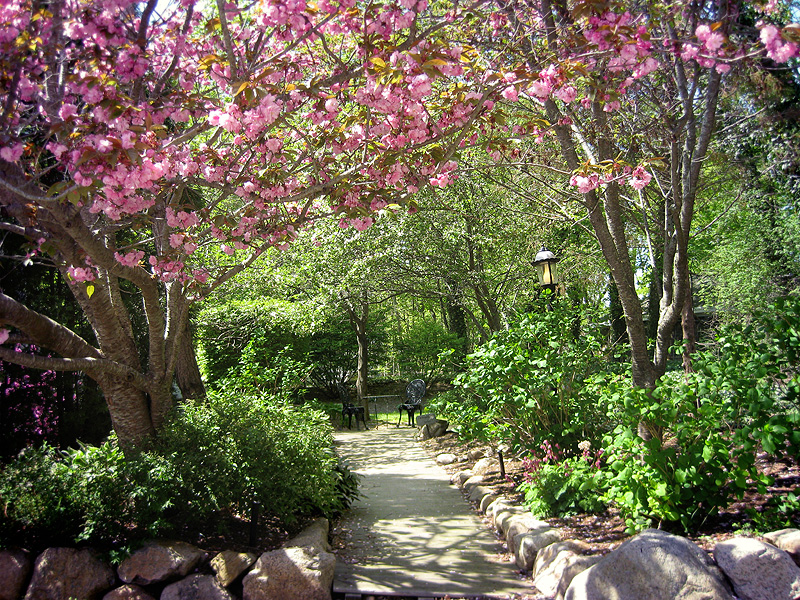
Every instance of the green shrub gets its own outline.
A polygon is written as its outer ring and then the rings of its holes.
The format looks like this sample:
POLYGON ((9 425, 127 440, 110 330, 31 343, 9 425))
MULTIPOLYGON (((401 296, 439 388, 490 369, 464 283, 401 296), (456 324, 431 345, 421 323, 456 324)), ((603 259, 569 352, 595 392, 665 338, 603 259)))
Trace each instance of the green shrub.
POLYGON ((600 465, 601 451, 591 452, 589 441, 579 443, 581 454, 567 457, 560 447, 545 441, 540 446, 539 450, 523 461, 524 481, 517 487, 525 496, 525 504, 533 514, 543 517, 565 516, 580 513, 594 513, 603 511, 606 507, 602 499, 603 493, 600 465))
POLYGON ((693 355, 694 374, 672 373, 661 378, 653 391, 634 389, 624 380, 608 381, 609 418, 618 419, 619 425, 604 441, 608 464, 608 499, 620 507, 631 531, 648 526, 653 520, 680 523, 684 529, 691 530, 750 489, 762 492, 771 481, 757 469, 756 454, 760 450, 774 456, 790 453, 796 456, 800 441, 800 414, 781 384, 787 380, 786 368, 791 362, 770 329, 756 325, 747 327, 731 326, 721 336, 714 351, 699 352, 693 355), (645 425, 654 437, 646 441, 638 435, 640 425, 645 425))
POLYGON ((324 413, 262 396, 237 396, 233 394, 212 394, 206 404, 186 404, 176 411, 160 436, 150 448, 133 457, 124 457, 113 439, 99 447, 84 446, 63 453, 48 447, 27 450, 0 472, 0 543, 44 539, 62 542, 79 541, 113 544, 125 539, 203 532, 207 535, 223 533, 219 527, 232 518, 248 518, 254 501, 261 505, 261 514, 290 525, 300 518, 319 514, 332 515, 346 508, 357 495, 357 479, 332 451, 332 430, 324 413))
POLYGON ((567 447, 585 439, 597 445, 607 427, 605 414, 598 408, 595 395, 588 390, 585 382, 590 375, 609 365, 603 335, 591 326, 589 317, 564 299, 555 299, 548 304, 543 299, 538 310, 522 317, 520 322, 501 332, 467 357, 467 371, 456 378, 455 383, 464 397, 471 396, 471 400, 464 404, 464 416, 460 419, 465 426, 489 441, 502 441, 521 448, 535 448, 546 439, 567 447), (473 425, 465 423, 472 419, 476 420, 473 425), (576 332, 576 323, 582 331, 576 332))
POLYGON ((0 496, 2 503, 0 514, 0 532, 3 546, 13 542, 17 530, 26 530, 34 538, 46 531, 57 542, 72 539, 79 528, 81 519, 81 510, 70 493, 74 480, 73 473, 61 462, 59 452, 47 444, 39 448, 29 448, 22 451, 14 462, 5 467, 0 475, 0 496))

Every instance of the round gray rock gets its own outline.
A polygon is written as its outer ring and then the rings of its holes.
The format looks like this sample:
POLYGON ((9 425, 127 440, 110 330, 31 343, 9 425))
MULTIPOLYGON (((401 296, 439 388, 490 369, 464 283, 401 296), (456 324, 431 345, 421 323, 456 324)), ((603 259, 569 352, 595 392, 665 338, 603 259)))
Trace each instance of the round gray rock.
POLYGON ((628 540, 598 563, 575 576, 565 594, 566 600, 729 600, 733 600, 732 593, 722 574, 705 552, 687 539, 658 530, 650 529, 628 540))
POLYGON ((113 586, 116 580, 113 570, 90 550, 79 550, 72 548, 48 548, 36 559, 33 576, 25 596, 25 600, 61 600, 78 597, 82 600, 92 600, 99 598, 113 586))
POLYGON ((204 551, 190 544, 183 542, 151 542, 123 561, 118 568, 118 575, 123 582, 144 585, 168 581, 184 577, 188 574, 207 557, 204 551))
POLYGON ((457 462, 457 456, 452 453, 442 453, 437 456, 436 459, 437 464, 442 465, 449 465, 457 462))
POLYGON ((23 592, 32 568, 32 561, 29 555, 25 551, 17 549, 7 549, 5 550, 0 550, 0 600, 17 600, 21 597, 23 592))
POLYGON ((789 528, 768 533, 763 536, 765 540, 778 548, 787 552, 792 557, 796 564, 800 565, 800 530, 793 528, 789 528))
POLYGON ((256 563, 255 568, 246 575, 243 581, 243 600, 330 600, 335 566, 335 558, 333 554, 325 552, 315 552, 309 548, 295 547, 263 553, 256 563))
POLYGON ((752 538, 738 537, 720 543, 715 546, 713 554, 718 565, 733 583, 734 592, 742 600, 794 600, 800 596, 800 569, 786 552, 771 545, 752 538))
POLYGON ((234 600, 234 598, 220 583, 215 577, 210 575, 195 574, 187 577, 166 587, 161 593, 160 600, 234 600))

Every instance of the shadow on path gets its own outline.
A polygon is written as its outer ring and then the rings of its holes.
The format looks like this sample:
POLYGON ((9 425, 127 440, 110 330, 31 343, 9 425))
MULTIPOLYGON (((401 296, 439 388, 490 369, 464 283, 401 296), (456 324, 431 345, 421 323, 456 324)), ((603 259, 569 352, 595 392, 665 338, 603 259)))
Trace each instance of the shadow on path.
POLYGON ((513 564, 502 559, 503 547, 478 519, 457 488, 449 484, 448 474, 431 460, 414 438, 416 429, 391 427, 362 432, 342 432, 336 434, 337 450, 362 477, 361 491, 364 496, 343 516, 341 528, 348 532, 345 549, 340 552, 333 589, 339 593, 440 597, 495 598, 522 598, 535 592, 530 583, 519 579, 513 564))

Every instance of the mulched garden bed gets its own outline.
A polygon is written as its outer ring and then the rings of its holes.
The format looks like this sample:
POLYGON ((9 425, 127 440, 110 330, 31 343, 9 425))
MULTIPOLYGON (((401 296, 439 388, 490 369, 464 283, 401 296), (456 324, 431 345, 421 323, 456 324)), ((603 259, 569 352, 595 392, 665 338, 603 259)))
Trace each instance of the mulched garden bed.
MULTIPOLYGON (((771 497, 779 497, 791 491, 800 492, 800 463, 790 459, 773 460, 763 453, 757 460, 760 471, 774 478, 774 482, 764 495, 749 491, 741 501, 737 501, 714 517, 708 519, 700 530, 687 535, 680 530, 680 526, 663 527, 677 534, 684 535, 710 553, 716 543, 753 530, 752 520, 749 514, 750 510, 763 511, 771 497)), ((567 517, 543 519, 562 530, 566 539, 582 540, 591 546, 591 554, 607 554, 630 536, 625 533, 625 525, 617 510, 609 510, 601 514, 580 514, 567 517)), ((498 474, 488 476, 482 485, 494 488, 498 493, 521 503, 522 495, 516 491, 516 485, 523 481, 523 472, 521 460, 507 457, 504 461, 507 479, 502 480, 498 474)), ((461 443, 455 434, 450 433, 444 436, 423 442, 423 446, 432 457, 442 453, 453 453, 460 457, 468 457, 468 450, 484 447, 475 442, 461 443)), ((477 460, 464 461, 443 467, 451 473, 471 468, 477 460)), ((800 514, 794 516, 795 526, 800 527, 800 514)))

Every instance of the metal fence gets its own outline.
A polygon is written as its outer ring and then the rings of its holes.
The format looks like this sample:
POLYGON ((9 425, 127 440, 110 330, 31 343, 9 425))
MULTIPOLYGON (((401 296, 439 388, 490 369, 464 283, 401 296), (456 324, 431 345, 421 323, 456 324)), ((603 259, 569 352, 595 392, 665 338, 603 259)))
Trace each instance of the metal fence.
POLYGON ((398 395, 381 395, 379 396, 367 396, 371 418, 377 419, 378 415, 381 413, 387 413, 391 416, 397 412, 397 406, 402 403, 402 396, 398 395))

